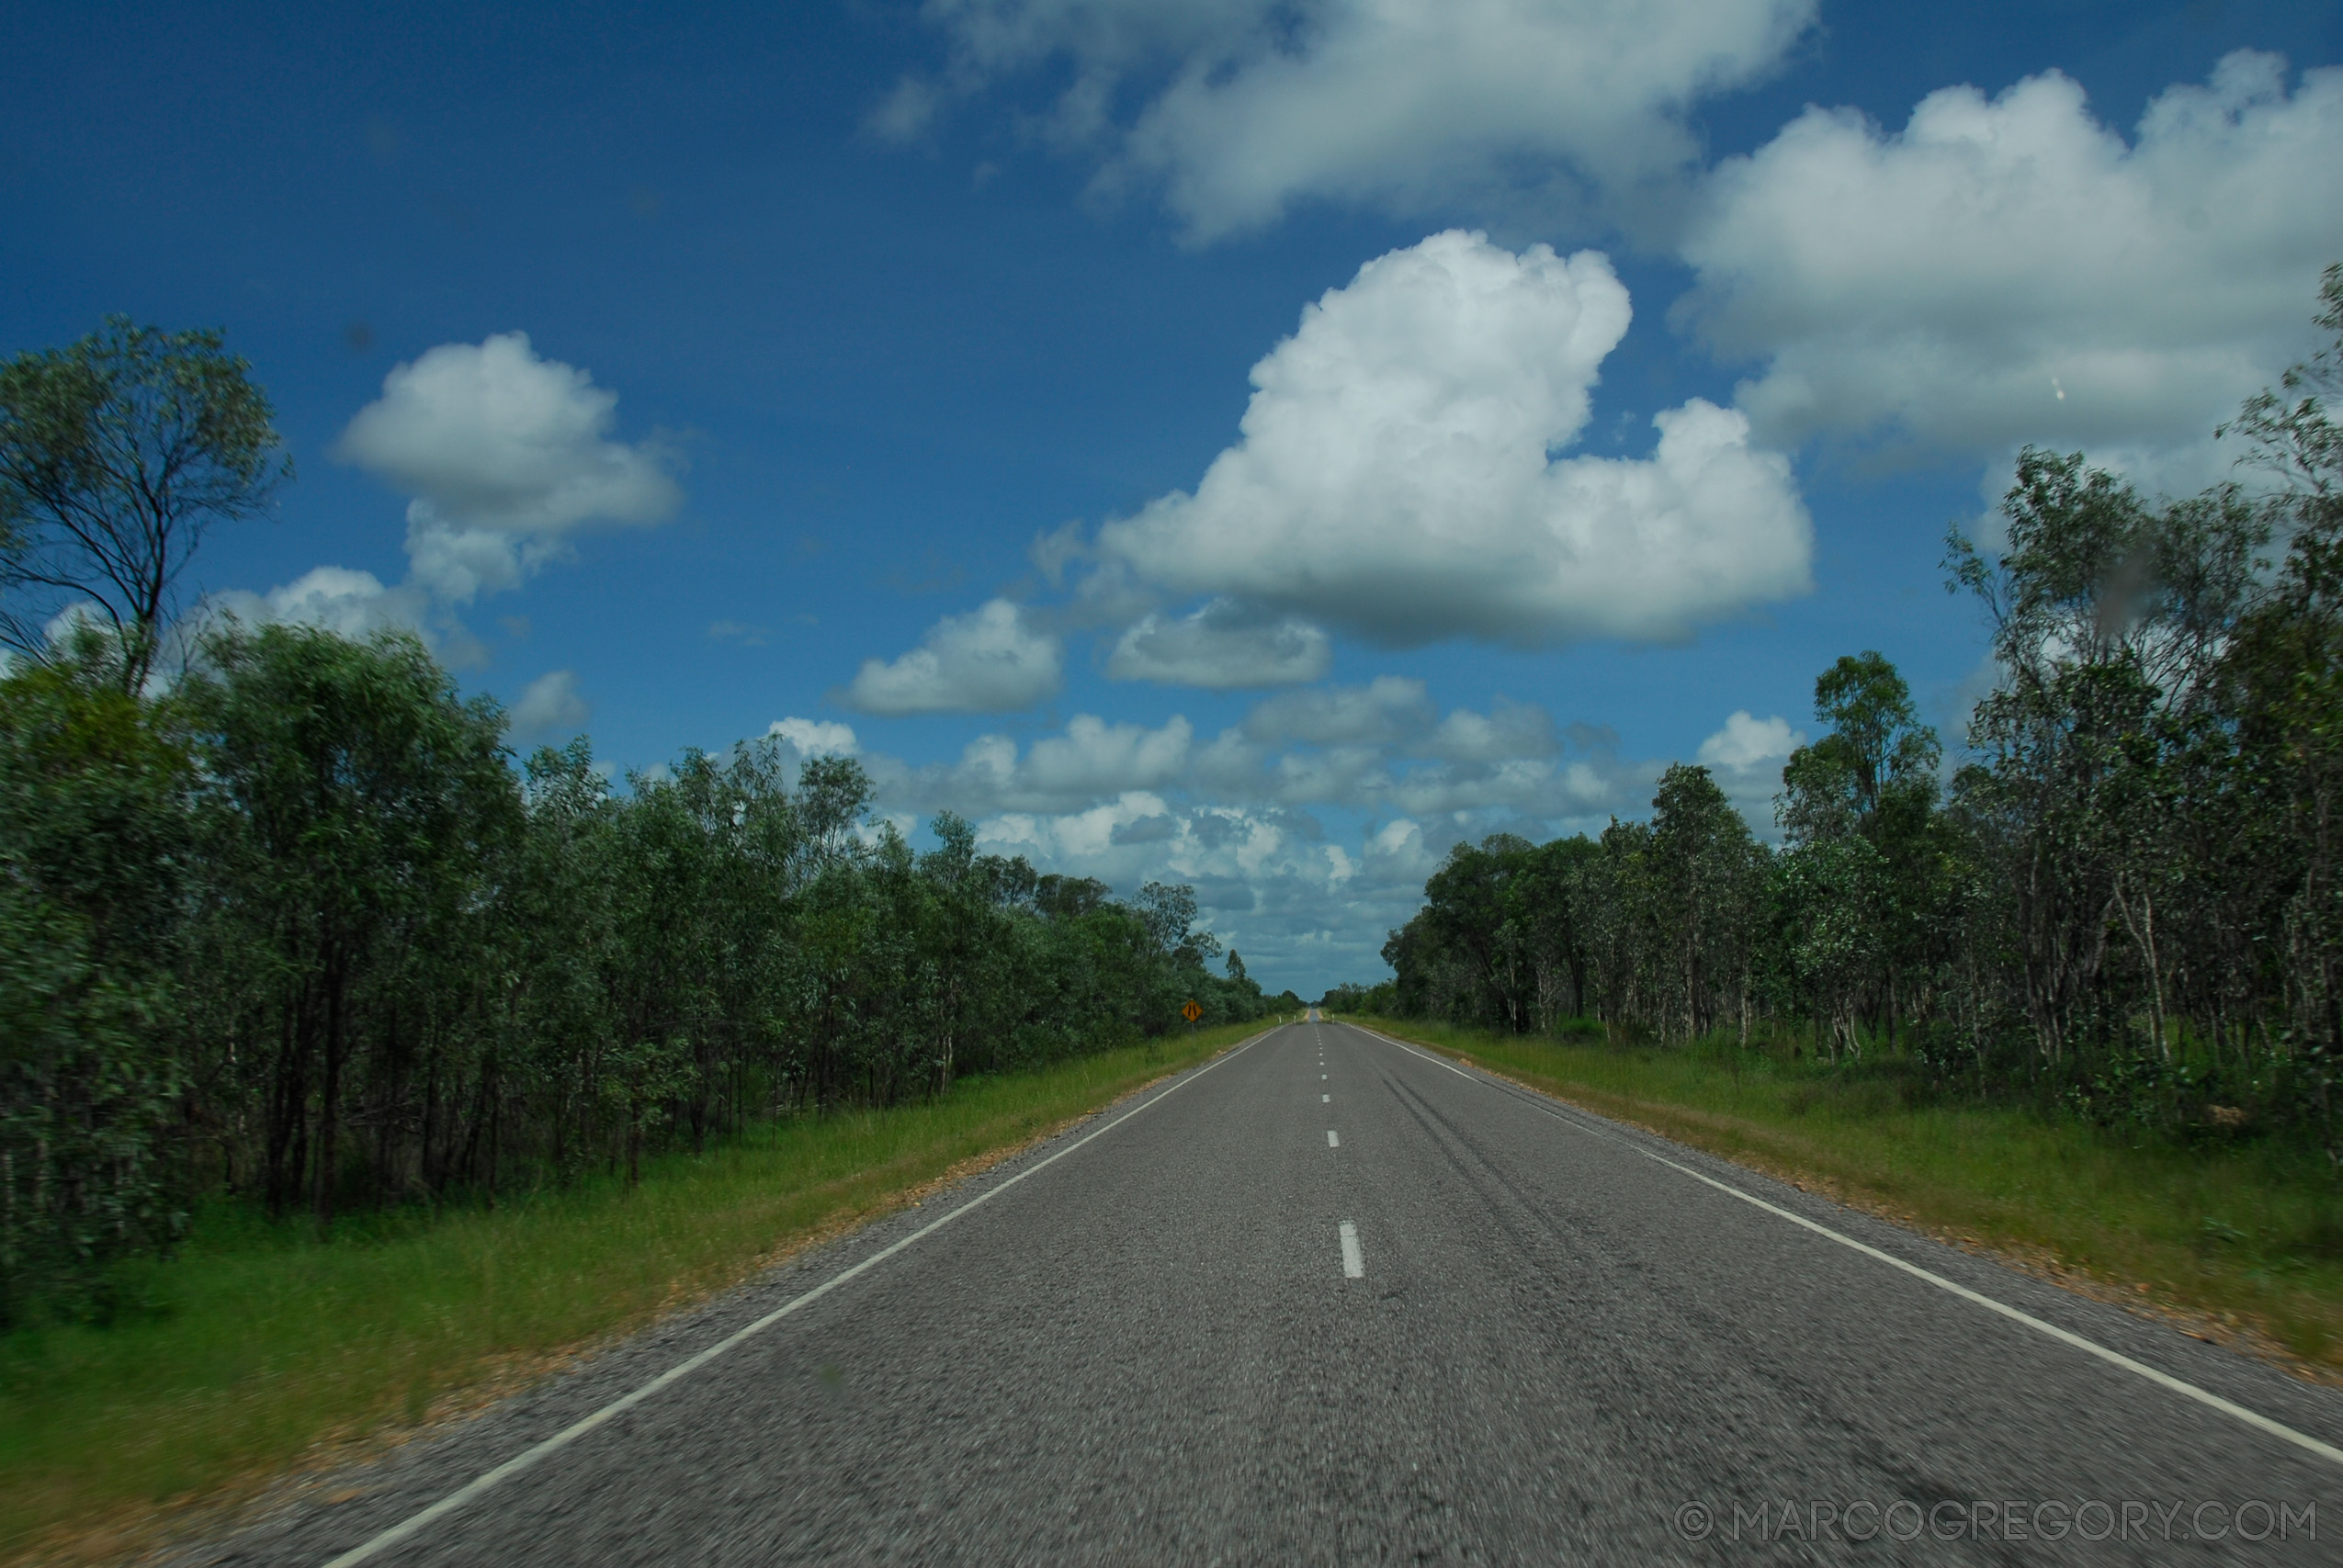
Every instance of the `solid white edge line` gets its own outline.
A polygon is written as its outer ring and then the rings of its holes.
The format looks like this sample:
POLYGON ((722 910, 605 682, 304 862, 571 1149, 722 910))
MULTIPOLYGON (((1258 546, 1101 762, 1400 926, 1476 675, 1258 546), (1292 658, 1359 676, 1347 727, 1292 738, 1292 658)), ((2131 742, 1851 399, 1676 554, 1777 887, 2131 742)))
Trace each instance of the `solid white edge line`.
MULTIPOLYGON (((2044 1335, 2337 1464, 2343 1464, 2343 1450, 2138 1360, 1719 1180, 1624 1139, 1571 1118, 1556 1117, 1579 1130, 1630 1150, 1741 1201, 2044 1335)), ((1500 1081, 1465 1071, 1439 1055, 1353 1023, 1347 1026, 1491 1088, 1500 1081)))
POLYGON ((1355 1279, 1364 1278, 1364 1264, 1363 1256, 1354 1224, 1349 1220, 1339 1223, 1338 1233, 1344 1277, 1355 1279))
POLYGON ((1243 1042, 1173 1082, 1169 1088, 933 1222, 841 1271, 770 1313, 480 1476, 455 1492, 325 1562, 323 1568, 349 1568, 405 1540, 525 1470, 811 1303, 1157 1104, 1273 1032, 1273 1028, 1243 1042))

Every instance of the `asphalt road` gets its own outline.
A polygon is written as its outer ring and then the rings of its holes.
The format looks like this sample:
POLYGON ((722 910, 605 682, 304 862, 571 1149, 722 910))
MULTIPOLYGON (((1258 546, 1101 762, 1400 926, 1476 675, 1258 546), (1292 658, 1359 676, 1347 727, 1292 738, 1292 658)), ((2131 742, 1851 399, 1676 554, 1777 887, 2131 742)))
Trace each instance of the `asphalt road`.
POLYGON ((377 1564, 1183 1562, 2343 1562, 2343 1395, 1714 1160, 1343 1025, 1283 1027, 937 1199, 850 1237, 434 1440, 413 1444, 190 1561, 320 1564, 357 1549, 377 1564), (535 1446, 796 1302, 786 1314, 549 1450, 535 1446), (435 1517, 414 1517, 517 1456, 526 1462, 435 1517))

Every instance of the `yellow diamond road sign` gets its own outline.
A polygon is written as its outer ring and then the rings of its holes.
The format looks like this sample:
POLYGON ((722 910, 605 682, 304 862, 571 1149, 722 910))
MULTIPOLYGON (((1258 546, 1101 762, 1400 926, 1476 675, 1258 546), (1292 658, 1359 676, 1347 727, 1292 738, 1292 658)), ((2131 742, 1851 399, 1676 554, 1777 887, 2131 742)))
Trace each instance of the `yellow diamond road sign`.
POLYGON ((1196 1001, 1191 999, 1183 1006, 1183 1015, 1192 1023, 1199 1019, 1203 1010, 1196 1001))

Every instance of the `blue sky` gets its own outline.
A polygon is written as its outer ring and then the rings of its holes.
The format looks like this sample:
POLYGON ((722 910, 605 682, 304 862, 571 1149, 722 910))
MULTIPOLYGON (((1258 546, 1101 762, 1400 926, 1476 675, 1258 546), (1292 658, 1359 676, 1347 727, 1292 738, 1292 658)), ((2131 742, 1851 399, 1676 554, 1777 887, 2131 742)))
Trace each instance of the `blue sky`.
POLYGON ((0 73, 0 353, 68 342, 116 310, 167 326, 221 325, 274 397, 300 472, 277 520, 216 533, 194 571, 213 606, 343 626, 414 626, 533 742, 584 730, 620 770, 769 732, 862 755, 897 820, 960 809, 995 848, 1130 889, 1146 876, 1194 883, 1212 922, 1273 989, 1364 977, 1448 845, 1501 829, 1544 837, 1639 813, 1669 760, 1706 760, 1760 825, 1821 667, 1863 647, 1893 657, 1951 736, 1985 673, 1976 616, 1941 588, 1944 528, 1980 518, 2024 441, 2087 449, 2155 490, 2192 491, 2229 471, 2210 427, 2308 348, 2317 270, 2343 249, 2343 19, 2331 4, 1860 6, 1793 0, 867 0, 675 16, 655 7, 17 6, 0 73))

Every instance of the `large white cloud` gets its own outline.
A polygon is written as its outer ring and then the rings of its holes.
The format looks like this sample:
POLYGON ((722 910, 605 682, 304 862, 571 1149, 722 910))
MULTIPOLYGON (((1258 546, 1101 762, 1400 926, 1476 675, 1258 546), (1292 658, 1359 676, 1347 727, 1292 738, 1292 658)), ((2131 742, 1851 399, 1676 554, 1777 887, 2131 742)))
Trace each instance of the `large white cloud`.
MULTIPOLYGON (((1156 183, 1194 236, 1205 239, 1272 221, 1296 198, 1320 197, 1407 209, 1439 207, 1556 165, 1613 189, 1674 170, 1697 152, 1683 110, 1701 96, 1766 73, 1814 17, 1815 0, 929 0, 927 14, 949 31, 956 50, 946 85, 966 88, 1053 60, 1072 68, 1051 127, 1060 141, 1105 152, 1104 184, 1156 183), (1118 116, 1118 103, 1134 79, 1150 94, 1134 118, 1118 116)), ((901 139, 922 131, 940 101, 936 85, 909 78, 876 112, 873 129, 901 139)))
POLYGON ((2343 69, 2308 72, 2290 95, 2283 62, 2269 54, 2232 53, 2203 86, 2175 85, 2150 104, 2131 143, 2093 118, 2080 86, 2057 73, 2028 78, 1990 101, 1973 87, 1948 87, 1923 99, 1901 131, 1888 133, 1851 111, 1811 108, 1755 153, 1719 165, 1682 248, 1699 277, 1680 315, 1723 352, 1763 362, 1737 399, 1763 441, 1791 444, 1817 433, 1872 433, 1996 455, 2022 441, 2100 447, 2197 442, 2304 348, 2320 267, 2343 254, 2343 69))
POLYGON ((968 615, 945 617, 927 632, 921 646, 890 661, 866 660, 843 696, 851 705, 866 712, 888 716, 944 712, 1003 712, 1028 706, 1055 694, 1061 683, 1062 651, 1057 637, 1028 626, 1017 604, 995 598, 968 615))
POLYGON ((1458 635, 1532 646, 1599 636, 1672 639, 1697 623, 1807 590, 1810 527, 1784 457, 1750 447, 1744 416, 1698 400, 1655 416, 1660 440, 1647 459, 1553 456, 1582 432, 1598 368, 1629 325, 1629 297, 1600 254, 1561 257, 1542 244, 1515 255, 1476 233, 1447 231, 1367 263, 1353 282, 1306 309, 1299 330, 1255 366, 1241 440, 1216 458, 1194 493, 1176 492, 1101 529, 1098 552, 1157 584, 1298 612, 1403 646, 1458 635))
POLYGON ((491 335, 480 344, 450 344, 436 347, 385 377, 381 397, 356 415, 333 449, 335 458, 357 465, 410 496, 407 545, 414 578, 450 604, 518 585, 531 570, 563 552, 575 531, 593 525, 645 525, 669 518, 682 502, 671 455, 656 445, 611 440, 617 395, 594 386, 587 372, 535 355, 526 333, 491 335))
POLYGON ((1322 678, 1331 663, 1330 640, 1320 628, 1295 618, 1262 615, 1227 599, 1215 599, 1186 616, 1171 617, 1151 611, 1125 630, 1109 658, 1108 673, 1114 678, 1217 689, 1250 688, 1304 682, 1322 678))

